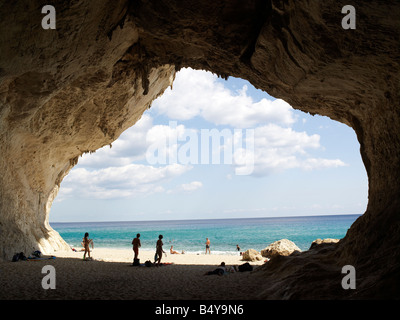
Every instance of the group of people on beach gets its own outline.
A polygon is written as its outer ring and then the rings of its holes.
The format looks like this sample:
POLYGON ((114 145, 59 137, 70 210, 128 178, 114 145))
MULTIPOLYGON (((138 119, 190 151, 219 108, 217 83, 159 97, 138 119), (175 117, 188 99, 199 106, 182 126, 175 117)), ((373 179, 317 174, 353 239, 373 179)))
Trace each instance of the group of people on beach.
MULTIPOLYGON (((163 253, 166 253, 163 249, 163 244, 162 240, 164 236, 160 234, 156 243, 156 251, 154 259, 154 264, 160 265, 163 253)), ((90 251, 90 244, 94 249, 94 243, 92 239, 89 239, 89 233, 86 232, 82 240, 82 244, 84 253, 83 259, 86 260, 86 254, 88 254, 88 259, 91 260, 90 251)), ((139 252, 139 248, 141 247, 140 236, 139 232, 132 241, 133 248, 134 254, 134 261, 138 261, 139 252)), ((211 254, 210 247, 210 241, 208 237, 205 242, 206 248, 205 254, 211 254)), ((179 252, 173 250, 173 245, 171 245, 170 254, 179 254, 179 252)), ((237 244, 237 250, 240 251, 240 247, 237 244)), ((182 251, 182 255, 186 252, 182 251)))
MULTIPOLYGON (((163 235, 159 235, 158 239, 156 243, 156 251, 154 259, 154 264, 160 265, 162 257, 162 254, 166 252, 163 249, 163 245, 162 238, 163 240, 163 235)), ((140 246, 141 248, 140 236, 139 232, 134 239, 132 241, 133 248, 134 254, 134 261, 138 261, 139 251, 140 246)))
MULTIPOLYGON (((215 270, 206 272, 204 275, 217 275, 221 276, 229 272, 249 271, 253 268, 247 263, 239 267, 233 266, 228 269, 223 261, 215 270), (247 267, 251 268, 251 269, 244 269, 240 270, 241 267, 247 267)), ((91 245, 93 250, 94 244, 93 240, 89 238, 89 233, 86 232, 83 239, 81 243, 83 247, 82 251, 84 252, 83 260, 91 260, 90 251, 90 247, 91 245), (86 259, 86 253, 89 256, 86 259)), ((156 251, 154 259, 154 265, 160 266, 163 252, 164 254, 165 252, 163 249, 163 235, 160 234, 156 243, 156 251)), ((139 232, 132 241, 133 248, 134 254, 134 265, 139 262, 139 249, 141 246, 140 235, 139 232)), ((205 254, 211 254, 210 247, 210 242, 209 238, 206 238, 206 250, 205 254)), ((178 254, 180 253, 174 250, 171 244, 170 253, 173 254, 178 254)), ((239 245, 237 245, 237 251, 241 254, 239 245)), ((182 250, 182 255, 184 252, 182 250)))
MULTIPOLYGON (((162 257, 162 254, 166 252, 163 249, 163 244, 162 240, 164 236, 160 234, 156 243, 156 253, 154 259, 154 263, 158 265, 160 265, 162 257)), ((139 254, 139 249, 141 246, 140 238, 140 234, 138 233, 134 239, 132 241, 133 248, 134 254, 134 261, 139 259, 138 258, 139 254)), ((207 237, 206 240, 206 255, 208 250, 209 254, 210 254, 210 241, 207 237)), ((171 245, 170 250, 170 254, 181 254, 173 249, 173 245, 171 245)), ((182 254, 186 253, 182 249, 182 254)))

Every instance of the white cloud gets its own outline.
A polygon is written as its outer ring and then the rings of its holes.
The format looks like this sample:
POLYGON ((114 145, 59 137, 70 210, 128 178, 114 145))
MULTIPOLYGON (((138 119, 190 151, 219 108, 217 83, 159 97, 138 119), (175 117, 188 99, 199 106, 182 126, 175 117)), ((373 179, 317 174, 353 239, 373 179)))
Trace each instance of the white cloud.
MULTIPOLYGON (((340 159, 326 159, 309 155, 308 150, 321 150, 320 136, 316 134, 310 135, 305 132, 297 132, 290 127, 295 121, 293 110, 290 105, 279 99, 274 101, 263 99, 258 102, 248 95, 246 86, 234 93, 218 81, 216 76, 208 72, 195 71, 191 69, 183 69, 177 75, 172 90, 168 89, 163 96, 155 101, 152 108, 158 113, 166 115, 171 119, 183 121, 199 117, 217 125, 231 126, 232 138, 227 140, 215 151, 223 153, 227 150, 233 152, 234 168, 245 174, 264 176, 273 172, 296 168, 307 170, 345 166, 340 159), (248 143, 245 138, 243 147, 230 149, 227 144, 237 143, 237 136, 234 129, 254 127, 254 150, 246 150, 248 143), (252 165, 251 171, 246 170, 246 163, 252 165)), ((200 161, 201 157, 199 128, 194 129, 188 128, 183 124, 169 125, 154 124, 154 119, 146 112, 135 125, 127 130, 112 145, 111 149, 107 146, 90 155, 84 155, 79 161, 79 165, 64 179, 57 201, 71 196, 104 199, 130 197, 158 192, 167 193, 198 190, 203 184, 197 181, 182 185, 174 190, 165 190, 162 184, 191 170, 193 161, 200 161), (179 149, 184 144, 197 147, 190 150, 190 157, 184 148, 179 149), (186 143, 187 137, 196 137, 196 143, 186 143)), ((227 179, 233 178, 229 173, 227 179)))
POLYGON ((84 154, 79 160, 79 167, 92 168, 100 168, 122 166, 128 165, 135 161, 139 161, 144 159, 148 144, 146 141, 146 136, 153 126, 153 118, 147 114, 143 114, 140 120, 133 126, 125 131, 121 135, 112 145, 112 147, 106 146, 91 154, 84 154))
POLYGON ((301 166, 302 168, 307 170, 320 169, 334 167, 339 167, 346 166, 348 165, 341 160, 339 159, 333 159, 313 158, 309 158, 304 161, 303 162, 301 166))
POLYGON ((183 69, 177 74, 172 88, 167 89, 161 97, 154 101, 152 108, 160 114, 163 114, 172 119, 181 120, 188 120, 193 118, 199 116, 212 123, 219 125, 228 125, 237 128, 245 128, 272 122, 287 125, 293 124, 295 121, 291 106, 284 101, 279 99, 273 100, 263 99, 257 102, 247 94, 247 85, 235 93, 225 87, 223 83, 218 82, 217 76, 209 72, 192 70, 193 69, 183 69))
POLYGON ((131 197, 143 194, 150 194, 158 192, 165 192, 164 188, 161 184, 179 176, 191 169, 191 167, 178 164, 172 164, 161 167, 157 167, 145 165, 129 164, 129 165, 118 167, 109 167, 91 171, 84 168, 76 168, 64 179, 63 186, 60 191, 60 196, 64 199, 70 196, 88 198, 103 199, 131 197))
POLYGON ((193 181, 190 183, 186 184, 182 184, 181 186, 184 191, 194 191, 202 187, 204 185, 199 181, 193 181))
POLYGON ((234 156, 235 164, 237 168, 244 169, 246 163, 252 165, 252 169, 251 174, 258 176, 263 176, 273 172, 296 168, 307 170, 345 166, 344 162, 338 159, 333 160, 321 158, 315 158, 309 155, 307 150, 312 149, 320 149, 320 136, 316 134, 310 136, 305 132, 299 132, 295 131, 291 128, 283 128, 275 124, 271 124, 264 126, 255 128, 254 135, 254 150, 246 150, 249 141, 247 136, 243 145, 244 151, 240 150, 234 156), (254 163, 250 163, 248 159, 252 159, 254 163), (247 156, 247 160, 242 159, 247 156))
POLYGON ((174 163, 178 162, 178 149, 181 142, 185 140, 186 135, 191 134, 196 135, 196 130, 192 129, 187 129, 184 125, 171 122, 170 125, 155 125, 147 132, 146 141, 147 146, 146 155, 146 159, 149 164, 161 164, 174 163))

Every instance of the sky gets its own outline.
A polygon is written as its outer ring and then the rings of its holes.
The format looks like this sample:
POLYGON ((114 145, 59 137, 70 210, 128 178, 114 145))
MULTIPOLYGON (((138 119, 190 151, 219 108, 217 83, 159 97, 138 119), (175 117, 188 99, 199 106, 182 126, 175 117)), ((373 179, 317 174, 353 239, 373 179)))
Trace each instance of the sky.
POLYGON ((172 88, 168 88, 152 105, 135 125, 127 130, 111 145, 80 157, 79 162, 63 180, 59 193, 53 203, 50 214, 50 222, 121 221, 163 220, 299 216, 345 214, 363 214, 367 206, 368 180, 359 150, 359 145, 354 130, 346 125, 321 116, 313 116, 294 109, 287 103, 253 87, 248 81, 230 77, 226 81, 209 72, 182 68, 177 74, 172 88))

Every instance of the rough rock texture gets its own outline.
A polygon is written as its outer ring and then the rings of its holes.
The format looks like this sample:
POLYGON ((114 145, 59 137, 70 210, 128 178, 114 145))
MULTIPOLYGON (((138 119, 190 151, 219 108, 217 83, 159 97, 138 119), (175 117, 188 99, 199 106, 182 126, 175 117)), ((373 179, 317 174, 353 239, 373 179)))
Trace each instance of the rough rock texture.
POLYGON ((249 249, 244 252, 243 252, 242 256, 242 260, 247 261, 260 261, 262 260, 262 256, 261 255, 257 250, 253 249, 249 249))
POLYGON ((2 257, 9 257, 15 250, 24 252, 35 246, 43 251, 65 248, 65 243, 48 225, 49 210, 61 181, 83 153, 93 151, 115 140, 125 129, 134 124, 153 99, 172 83, 175 71, 185 67, 209 70, 223 77, 232 76, 247 79, 255 86, 303 111, 323 115, 347 124, 355 130, 360 144, 360 151, 369 178, 369 201, 367 211, 351 227, 344 238, 336 244, 316 248, 295 256, 273 258, 267 266, 265 285, 276 290, 266 290, 262 298, 364 298, 399 297, 400 267, 400 158, 399 3, 395 1, 353 1, 357 14, 356 30, 344 30, 341 26, 343 4, 335 0, 317 1, 284 0, 256 1, 227 0, 223 1, 147 1, 109 0, 53 1, 57 11, 57 30, 43 30, 40 25, 43 2, 36 0, 28 2, 1 2, 0 7, 0 250, 2 257), (355 265, 357 272, 357 290, 344 291, 340 286, 340 268, 346 264, 355 265))
POLYGON ((336 243, 340 241, 340 239, 335 239, 327 238, 325 239, 317 239, 313 241, 310 247, 310 250, 318 246, 329 244, 336 243))
POLYGON ((9 1, 1 7, 2 18, 1 23, 1 35, 0 90, 1 94, 0 125, 0 151, 1 155, 0 170, 0 251, 2 256, 9 258, 16 250, 29 254, 35 249, 45 252, 70 248, 48 224, 49 210, 63 178, 77 162, 80 155, 97 149, 112 142, 126 129, 133 125, 156 97, 172 84, 176 68, 167 64, 148 69, 138 45, 138 31, 127 14, 126 1, 74 1, 67 8, 57 4, 57 31, 43 30, 40 23, 42 17, 40 1, 19 6, 9 1), (17 20, 13 21, 14 17, 10 12, 15 12, 17 20))
POLYGON ((301 249, 296 246, 295 243, 287 239, 283 239, 274 242, 267 246, 265 249, 261 250, 261 255, 264 257, 268 258, 272 258, 279 255, 283 256, 287 256, 292 254, 295 252, 301 253, 301 249))
MULTIPOLYGON (((308 250, 298 254, 286 256, 278 255, 272 258, 255 272, 261 272, 269 285, 265 285, 263 291, 259 296, 265 299, 333 299, 331 298, 342 299, 350 298, 353 293, 340 287, 342 279, 345 275, 341 273, 342 265, 337 263, 335 259, 335 253, 337 249, 334 245, 329 245, 325 246, 316 246, 312 250, 308 250)), ((359 286, 359 281, 357 281, 356 288, 359 286)))

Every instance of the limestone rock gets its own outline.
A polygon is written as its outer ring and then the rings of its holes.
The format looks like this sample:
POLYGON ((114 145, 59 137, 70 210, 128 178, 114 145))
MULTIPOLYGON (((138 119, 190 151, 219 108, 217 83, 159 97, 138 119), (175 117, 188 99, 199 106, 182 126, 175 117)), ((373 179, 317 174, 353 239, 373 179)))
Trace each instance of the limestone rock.
POLYGON ((56 5, 57 19, 57 30, 42 30, 40 23, 40 2, 34 1, 27 6, 15 3, 1 6, 0 23, 0 109, 0 257, 8 259, 16 252, 31 252, 37 249, 48 255, 55 250, 70 250, 69 246, 49 224, 50 207, 63 179, 77 162, 82 154, 94 151, 114 141, 125 130, 133 125, 157 97, 173 82, 176 67, 168 64, 154 65, 148 59, 144 62, 144 55, 138 43, 138 29, 127 15, 126 1, 81 1, 76 6, 66 6, 56 5), (5 17, 13 10, 20 19, 12 21, 5 17), (8 24, 8 32, 4 31, 8 24))
POLYGON ((257 250, 253 249, 249 249, 244 252, 243 252, 242 256, 242 260, 249 261, 260 261, 263 259, 259 252, 257 250))
POLYGON ((274 242, 269 245, 265 249, 261 250, 261 254, 263 257, 270 258, 278 256, 286 256, 290 255, 295 252, 301 252, 301 249, 298 248, 295 244, 295 243, 287 239, 283 239, 274 242))
POLYGON ((28 3, 24 1, 3 1, 0 9, 0 256, 10 258, 14 252, 38 249, 44 253, 68 248, 66 244, 48 224, 51 204, 56 195, 61 182, 83 153, 94 151, 114 141, 125 130, 134 124, 151 104, 173 81, 175 72, 183 67, 208 70, 225 78, 229 76, 243 78, 272 96, 285 100, 294 108, 308 113, 326 116, 350 126, 355 131, 368 178, 368 206, 366 212, 352 225, 343 239, 328 250, 310 250, 295 257, 278 257, 274 263, 293 259, 292 263, 268 275, 268 285, 278 277, 276 287, 263 298, 325 297, 344 298, 343 290, 336 290, 340 266, 351 263, 357 270, 357 290, 347 290, 346 297, 399 297, 399 290, 394 284, 400 277, 400 96, 399 27, 398 20, 400 5, 398 1, 356 1, 357 27, 353 30, 344 30, 341 25, 343 4, 335 0, 315 1, 298 0, 276 1, 199 1, 89 0, 56 2, 57 30, 43 30, 40 25, 43 1, 33 0, 28 3), (305 259, 313 252, 313 264, 305 259))
POLYGON ((325 239, 317 239, 313 241, 309 249, 310 250, 322 244, 329 244, 336 243, 340 241, 340 239, 335 239, 327 238, 325 239))

